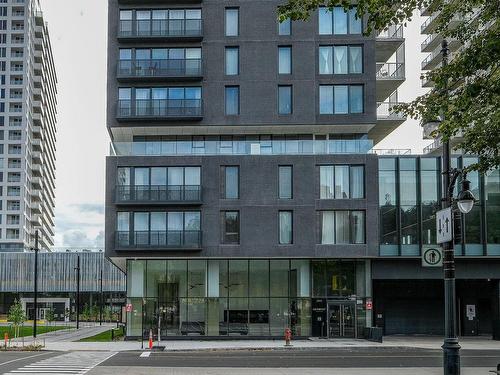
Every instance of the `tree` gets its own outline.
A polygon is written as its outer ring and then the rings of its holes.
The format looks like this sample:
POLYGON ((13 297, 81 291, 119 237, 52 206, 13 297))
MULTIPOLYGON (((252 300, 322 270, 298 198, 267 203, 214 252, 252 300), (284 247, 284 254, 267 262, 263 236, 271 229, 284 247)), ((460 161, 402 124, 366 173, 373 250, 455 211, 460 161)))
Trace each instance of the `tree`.
POLYGON ((16 339, 19 335, 19 332, 20 326, 24 324, 26 317, 25 313, 22 307, 22 305, 18 299, 16 299, 9 309, 8 320, 11 324, 14 329, 14 335, 16 339))
MULTIPOLYGON (((423 121, 434 120, 439 116, 443 120, 433 135, 447 140, 456 135, 461 134, 463 140, 454 147, 468 153, 479 156, 479 162, 468 167, 467 170, 477 170, 484 173, 500 166, 500 42, 500 0, 459 0, 455 1, 443 0, 358 0, 357 5, 357 16, 366 15, 367 26, 364 34, 369 35, 375 30, 383 30, 391 25, 402 23, 406 25, 415 10, 427 8, 431 12, 438 12, 436 32, 441 34, 445 38, 458 40, 463 46, 446 67, 441 67, 426 74, 426 78, 434 82, 434 89, 410 103, 395 108, 411 117, 423 121)), ((333 7, 340 6, 347 10, 352 2, 345 0, 288 0, 288 3, 278 7, 279 19, 307 20, 316 9, 321 6, 333 7)))
POLYGON ((46 321, 49 322, 49 325, 53 322, 55 321, 55 312, 53 308, 51 308, 46 311, 45 316, 46 321))

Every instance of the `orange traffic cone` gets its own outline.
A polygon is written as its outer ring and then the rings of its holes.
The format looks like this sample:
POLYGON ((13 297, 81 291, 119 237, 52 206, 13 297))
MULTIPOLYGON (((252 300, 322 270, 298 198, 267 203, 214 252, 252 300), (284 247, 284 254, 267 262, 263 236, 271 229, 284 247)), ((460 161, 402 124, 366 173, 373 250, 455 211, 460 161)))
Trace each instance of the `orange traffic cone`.
POLYGON ((150 330, 149 337, 149 349, 151 350, 153 347, 153 343, 152 330, 150 330))

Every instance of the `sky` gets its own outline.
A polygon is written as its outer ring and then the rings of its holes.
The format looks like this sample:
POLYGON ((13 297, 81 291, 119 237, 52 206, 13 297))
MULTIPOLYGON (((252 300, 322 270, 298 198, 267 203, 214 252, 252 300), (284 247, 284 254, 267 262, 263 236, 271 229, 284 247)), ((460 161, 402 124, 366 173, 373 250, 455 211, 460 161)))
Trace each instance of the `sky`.
MULTIPOLYGON (((109 137, 107 133, 105 116, 106 106, 107 0, 40 0, 45 20, 48 24, 58 79, 58 121, 56 167, 56 226, 55 247, 103 247, 104 237, 104 214, 105 158, 109 151, 109 137)), ((422 38, 419 32, 421 20, 416 12, 414 17, 405 30, 406 44, 406 82, 399 88, 399 101, 408 101, 425 92, 420 85, 420 62, 424 59, 419 49, 422 38)), ((420 153, 429 141, 422 141, 422 131, 416 121, 408 120, 380 143, 375 148, 391 148, 412 149, 412 153, 420 153)))

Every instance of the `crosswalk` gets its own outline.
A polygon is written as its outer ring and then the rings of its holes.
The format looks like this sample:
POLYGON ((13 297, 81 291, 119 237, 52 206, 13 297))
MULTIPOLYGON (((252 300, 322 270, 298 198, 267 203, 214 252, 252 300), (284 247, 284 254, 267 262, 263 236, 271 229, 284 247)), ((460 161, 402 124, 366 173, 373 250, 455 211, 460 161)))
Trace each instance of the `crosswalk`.
POLYGON ((85 374, 102 362, 103 362, 117 353, 103 352, 73 352, 61 355, 36 362, 15 370, 10 370, 6 375, 34 374, 47 375, 56 375, 69 374, 81 375, 85 374))

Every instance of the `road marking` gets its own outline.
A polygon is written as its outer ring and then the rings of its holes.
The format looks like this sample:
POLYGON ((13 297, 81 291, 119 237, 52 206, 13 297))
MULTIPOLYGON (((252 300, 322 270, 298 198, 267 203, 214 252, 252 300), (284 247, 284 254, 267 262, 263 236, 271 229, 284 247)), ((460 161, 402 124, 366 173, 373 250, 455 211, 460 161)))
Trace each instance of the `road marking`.
POLYGON ((146 358, 150 356, 151 352, 144 352, 140 354, 140 357, 145 358, 146 358))
POLYGON ((38 354, 29 356, 16 359, 0 363, 0 366, 19 361, 25 360, 27 359, 36 357, 49 354, 54 354, 52 353, 40 353, 42 354, 38 354))
POLYGON ((71 352, 29 364, 21 368, 12 371, 6 374, 16 375, 23 374, 54 374, 81 375, 85 374, 103 362, 115 355, 115 352, 71 352))

